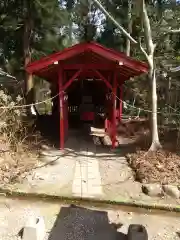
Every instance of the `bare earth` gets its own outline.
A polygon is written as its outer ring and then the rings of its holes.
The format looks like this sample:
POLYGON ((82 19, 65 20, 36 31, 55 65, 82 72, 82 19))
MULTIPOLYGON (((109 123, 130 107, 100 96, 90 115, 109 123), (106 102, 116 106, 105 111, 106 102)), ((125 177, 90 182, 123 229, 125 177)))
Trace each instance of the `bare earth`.
POLYGON ((65 205, 55 202, 54 203, 38 201, 30 201, 14 199, 9 199, 0 197, 0 240, 20 240, 18 233, 24 225, 27 219, 31 216, 43 216, 45 221, 46 229, 46 235, 45 240, 69 240, 74 239, 81 240, 85 239, 89 240, 108 239, 114 240, 116 239, 125 240, 129 224, 142 224, 146 227, 148 234, 150 240, 178 240, 180 230, 179 219, 180 215, 178 214, 162 213, 159 215, 146 210, 140 209, 136 212, 132 212, 132 209, 117 209, 90 207, 82 207, 65 205))

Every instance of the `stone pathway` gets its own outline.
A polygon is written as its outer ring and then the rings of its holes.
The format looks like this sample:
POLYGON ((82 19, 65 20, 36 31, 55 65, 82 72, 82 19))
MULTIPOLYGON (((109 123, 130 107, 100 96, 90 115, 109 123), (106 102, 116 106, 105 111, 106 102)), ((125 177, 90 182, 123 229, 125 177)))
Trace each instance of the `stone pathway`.
POLYGON ((134 181, 132 172, 128 165, 125 157, 121 154, 112 153, 109 148, 101 146, 97 146, 93 143, 92 139, 75 137, 71 136, 66 144, 66 148, 63 152, 58 150, 45 150, 44 155, 42 159, 45 166, 35 169, 27 178, 24 182, 15 186, 20 190, 25 190, 30 192, 43 193, 61 196, 75 196, 87 198, 96 198, 114 200, 123 199, 130 195, 135 190, 137 195, 141 194, 141 189, 140 185, 135 183, 134 181))
POLYGON ((173 204, 178 202, 174 202, 170 199, 152 198, 142 193, 142 185, 134 180, 132 171, 127 162, 123 152, 117 153, 111 152, 109 148, 102 146, 95 146, 92 139, 84 138, 83 140, 82 136, 75 135, 75 137, 70 136, 66 145, 66 149, 63 151, 53 149, 45 150, 43 156, 41 165, 44 165, 34 170, 22 183, 21 183, 10 186, 11 190, 26 192, 68 197, 74 196, 84 198, 93 198, 105 200, 120 201, 143 201, 150 204, 173 204))
POLYGON ((89 197, 102 196, 103 193, 101 179, 99 167, 99 162, 96 156, 95 146, 93 145, 87 146, 87 142, 86 141, 82 142, 81 141, 81 146, 84 146, 80 149, 79 156, 76 161, 74 177, 72 189, 72 194, 75 196, 89 197), (83 157, 80 156, 82 155, 83 157))

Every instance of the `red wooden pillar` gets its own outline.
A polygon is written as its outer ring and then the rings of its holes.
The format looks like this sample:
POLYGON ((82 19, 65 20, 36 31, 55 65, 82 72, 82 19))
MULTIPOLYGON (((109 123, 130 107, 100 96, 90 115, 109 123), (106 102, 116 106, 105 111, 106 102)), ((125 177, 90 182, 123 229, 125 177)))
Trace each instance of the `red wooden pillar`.
MULTIPOLYGON (((106 114, 107 112, 106 118, 104 123, 104 127, 106 132, 109 133, 110 123, 109 125, 109 120, 112 121, 112 119, 109 119, 112 117, 110 113, 110 109, 111 111, 110 106, 111 105, 110 94, 111 92, 109 87, 106 85, 107 88, 105 89, 107 89, 106 94, 106 100, 105 98, 106 104, 106 114)), ((112 75, 111 74, 110 72, 107 78, 107 81, 110 83, 112 75)))
MULTIPOLYGON (((68 137, 68 97, 67 93, 63 92, 64 93, 63 98, 63 111, 64 115, 63 113, 64 127, 64 141, 66 141, 68 137)), ((63 71, 63 82, 66 83, 67 77, 66 71, 63 71)))
POLYGON ((119 98, 120 99, 119 102, 119 121, 123 120, 122 119, 122 113, 123 107, 122 94, 123 96, 122 92, 123 88, 122 90, 123 85, 121 84, 119 87, 120 92, 119 90, 120 93, 119 98))
POLYGON ((112 148, 114 149, 116 146, 116 102, 117 86, 117 74, 118 73, 114 72, 113 85, 113 89, 112 104, 113 102, 112 106, 113 108, 112 117, 112 148))
POLYGON ((105 103, 106 113, 106 117, 104 123, 105 132, 108 132, 108 128, 109 114, 109 96, 108 87, 107 89, 106 94, 105 98, 106 96, 105 103))
POLYGON ((64 106, 64 100, 63 83, 63 72, 61 67, 59 67, 58 77, 59 89, 59 102, 60 118, 60 149, 64 149, 64 108, 63 110, 64 106))

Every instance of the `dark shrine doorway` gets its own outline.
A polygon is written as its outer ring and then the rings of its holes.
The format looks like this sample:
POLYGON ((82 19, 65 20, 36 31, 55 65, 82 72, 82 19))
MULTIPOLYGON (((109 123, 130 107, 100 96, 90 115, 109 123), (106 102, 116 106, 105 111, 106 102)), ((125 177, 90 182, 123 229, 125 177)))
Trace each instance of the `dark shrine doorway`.
POLYGON ((105 97, 107 89, 103 81, 99 80, 100 79, 91 78, 80 77, 80 78, 73 82, 71 86, 67 89, 68 99, 68 111, 69 127, 76 128, 83 128, 83 126, 89 124, 93 127, 103 128, 104 126, 103 115, 105 107, 105 97))

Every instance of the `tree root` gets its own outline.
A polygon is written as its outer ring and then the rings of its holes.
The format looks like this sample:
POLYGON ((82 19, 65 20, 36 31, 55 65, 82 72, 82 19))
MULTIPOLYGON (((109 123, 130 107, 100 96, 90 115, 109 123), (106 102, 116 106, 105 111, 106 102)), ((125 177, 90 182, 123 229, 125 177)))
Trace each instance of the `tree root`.
POLYGON ((163 148, 162 147, 162 146, 160 142, 159 143, 159 139, 158 141, 152 141, 152 143, 148 151, 149 152, 155 152, 163 148))

